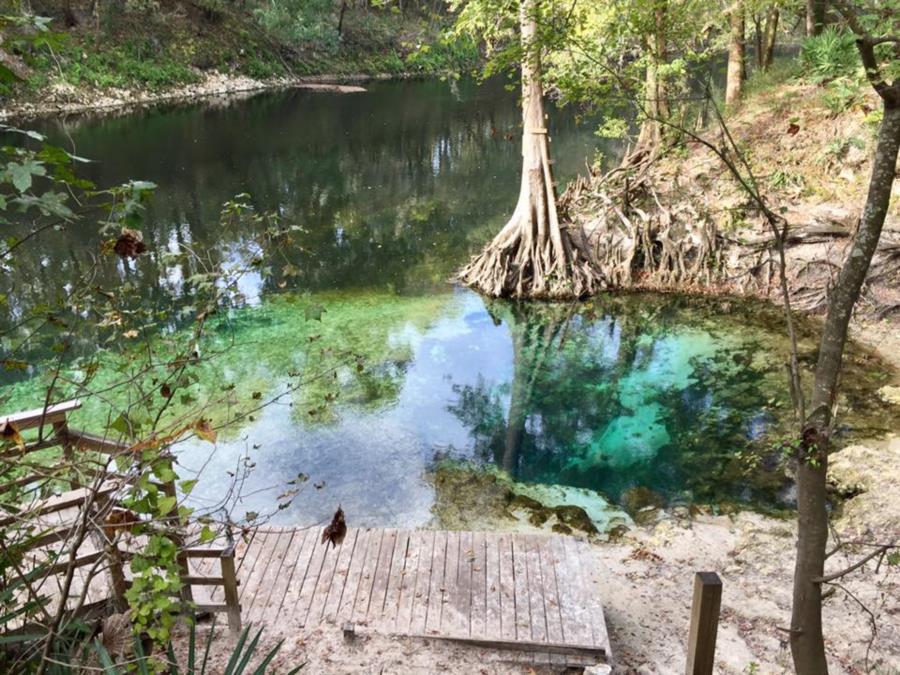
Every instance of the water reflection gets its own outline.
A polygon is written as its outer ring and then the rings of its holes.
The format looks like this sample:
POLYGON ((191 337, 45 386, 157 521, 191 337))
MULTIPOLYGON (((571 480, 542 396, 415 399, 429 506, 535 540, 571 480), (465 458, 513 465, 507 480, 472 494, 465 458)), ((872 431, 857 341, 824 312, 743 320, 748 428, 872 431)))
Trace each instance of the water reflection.
MULTIPOLYGON (((241 454, 247 452, 257 466, 244 488, 255 495, 244 502, 246 510, 264 512, 287 480, 303 472, 311 477, 303 493, 277 517, 284 522, 315 522, 326 517, 338 501, 358 525, 420 525, 430 521, 434 492, 426 476, 438 459, 455 458, 499 466, 520 481, 567 485, 599 491, 616 500, 625 500, 631 487, 647 488, 669 501, 741 500, 755 504, 776 505, 785 480, 782 472, 749 471, 742 455, 755 448, 764 460, 788 417, 781 364, 771 354, 784 353, 784 338, 775 330, 777 310, 731 305, 726 317, 719 303, 669 297, 627 296, 571 306, 490 302, 464 290, 422 305, 421 300, 373 296, 364 304, 357 299, 330 297, 322 328, 330 344, 366 346, 369 365, 362 373, 348 366, 329 386, 266 411, 235 438, 220 441, 217 450, 202 442, 184 444, 180 459, 187 468, 207 467, 197 496, 212 499, 222 491, 241 454), (325 398, 331 401, 325 409, 312 407, 325 398)), ((290 364, 304 363, 303 321, 287 307, 268 306, 247 314, 226 373, 229 381, 277 391, 290 364), (296 333, 293 349, 274 337, 296 333)), ((859 415, 874 415, 862 401, 859 415)))

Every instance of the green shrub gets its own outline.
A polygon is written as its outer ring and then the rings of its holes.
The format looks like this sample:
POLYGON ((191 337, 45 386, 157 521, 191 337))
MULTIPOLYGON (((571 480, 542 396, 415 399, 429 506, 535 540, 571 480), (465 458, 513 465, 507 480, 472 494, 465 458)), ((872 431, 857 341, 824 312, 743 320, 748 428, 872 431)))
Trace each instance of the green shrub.
POLYGON ((335 50, 340 42, 337 32, 337 17, 332 0, 283 0, 277 3, 267 3, 253 11, 260 25, 284 42, 295 44, 311 44, 325 50, 335 50))
POLYGON ((858 75, 860 68, 860 63, 853 33, 830 26, 819 35, 809 38, 804 42, 801 48, 801 59, 806 69, 806 77, 814 82, 824 82, 840 77, 852 77, 858 75))
POLYGON ((822 100, 827 109, 834 115, 840 114, 848 110, 863 99, 863 91, 857 79, 839 78, 828 84, 825 91, 822 96, 822 100))

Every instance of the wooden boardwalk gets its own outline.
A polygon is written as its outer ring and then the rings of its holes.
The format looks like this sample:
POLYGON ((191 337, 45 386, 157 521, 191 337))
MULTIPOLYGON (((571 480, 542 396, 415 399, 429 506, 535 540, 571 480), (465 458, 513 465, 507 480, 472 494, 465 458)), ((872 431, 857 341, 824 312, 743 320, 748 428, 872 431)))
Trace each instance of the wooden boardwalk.
MULTIPOLYGON (((588 543, 570 537, 428 530, 350 529, 340 547, 320 544, 321 528, 297 530, 257 529, 236 547, 242 618, 247 622, 308 628, 332 623, 337 631, 349 621, 359 630, 402 636, 437 638, 494 648, 539 662, 577 665, 609 661, 609 642, 601 604, 600 565, 588 543)), ((221 601, 221 589, 209 590, 209 601, 221 601)), ((206 573, 207 561, 193 561, 198 573, 206 573)))

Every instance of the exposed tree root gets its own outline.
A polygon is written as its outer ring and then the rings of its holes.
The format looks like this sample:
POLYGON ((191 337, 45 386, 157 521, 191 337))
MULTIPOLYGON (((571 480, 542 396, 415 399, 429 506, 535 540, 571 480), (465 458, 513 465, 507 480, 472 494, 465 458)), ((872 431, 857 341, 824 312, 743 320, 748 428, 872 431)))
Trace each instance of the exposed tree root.
MULTIPOLYGON (((685 176, 672 171, 671 163, 661 170, 656 158, 646 153, 636 153, 607 175, 582 177, 572 183, 560 198, 560 215, 577 224, 573 228, 587 238, 589 255, 599 276, 594 285, 598 289, 633 289, 728 293, 773 298, 778 296, 778 254, 771 231, 752 208, 733 198, 725 208, 722 183, 712 192, 709 177, 685 176)), ((854 213, 813 213, 800 209, 787 215, 790 223, 787 239, 789 286, 793 308, 803 311, 817 311, 825 308, 828 292, 841 262, 854 225, 854 213)), ((886 315, 900 300, 895 291, 900 285, 900 231, 888 227, 874 259, 864 295, 863 309, 878 315, 887 307, 886 315)))

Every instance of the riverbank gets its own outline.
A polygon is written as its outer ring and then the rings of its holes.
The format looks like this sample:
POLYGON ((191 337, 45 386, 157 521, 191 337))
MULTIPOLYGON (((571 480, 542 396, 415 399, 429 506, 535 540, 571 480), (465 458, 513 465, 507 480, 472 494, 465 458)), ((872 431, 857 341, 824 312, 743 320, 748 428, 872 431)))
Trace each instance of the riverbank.
POLYGON ((0 108, 0 121, 27 119, 52 115, 65 115, 92 112, 130 111, 136 108, 161 103, 178 103, 225 97, 232 99, 265 91, 293 88, 344 94, 361 93, 367 91, 359 83, 382 79, 395 79, 396 75, 318 76, 302 77, 284 76, 261 79, 213 72, 204 74, 198 82, 178 86, 160 91, 141 89, 121 89, 115 88, 106 90, 82 89, 61 84, 53 85, 42 96, 40 100, 19 102, 0 108))
POLYGON ((124 7, 104 3, 73 0, 64 4, 36 0, 28 11, 7 19, 0 47, 0 119, 123 109, 164 101, 180 101, 293 86, 318 89, 321 84, 337 87, 371 79, 440 76, 469 69, 479 59, 475 44, 464 40, 448 41, 443 38, 450 16, 414 3, 400 9, 371 5, 338 7, 325 3, 243 3, 239 6, 220 3, 171 0, 125 3, 124 7))

